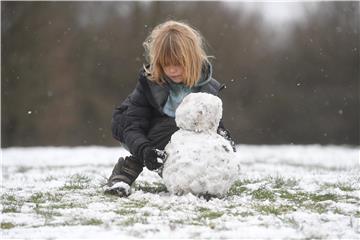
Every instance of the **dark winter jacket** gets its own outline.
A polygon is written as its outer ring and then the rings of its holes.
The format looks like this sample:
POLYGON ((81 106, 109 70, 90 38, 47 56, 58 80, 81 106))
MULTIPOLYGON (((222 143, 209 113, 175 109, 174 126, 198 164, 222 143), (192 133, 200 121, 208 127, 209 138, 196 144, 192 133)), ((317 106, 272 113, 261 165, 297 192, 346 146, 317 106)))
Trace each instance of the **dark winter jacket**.
MULTIPOLYGON (((116 107, 113 113, 112 122, 112 133, 114 138, 126 145, 130 152, 135 156, 141 156, 140 152, 143 147, 151 144, 147 137, 147 133, 151 127, 151 120, 167 116, 163 113, 163 108, 167 100, 170 91, 168 84, 159 85, 151 81, 147 78, 144 70, 141 70, 139 76, 138 82, 132 93, 122 102, 120 106, 116 107)), ((219 92, 224 86, 214 79, 213 78, 204 85, 199 86, 198 91, 218 95, 219 92)))

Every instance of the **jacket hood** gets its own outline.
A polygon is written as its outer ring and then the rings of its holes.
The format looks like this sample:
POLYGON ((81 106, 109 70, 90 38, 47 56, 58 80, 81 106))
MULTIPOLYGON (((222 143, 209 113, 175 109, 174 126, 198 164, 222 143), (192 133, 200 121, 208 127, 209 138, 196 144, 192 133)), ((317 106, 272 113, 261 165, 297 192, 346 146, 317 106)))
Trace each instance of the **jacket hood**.
POLYGON ((213 71, 211 63, 207 61, 206 60, 202 67, 201 73, 201 77, 200 78, 195 85, 195 87, 200 87, 206 84, 211 81, 212 77, 212 73, 213 71))

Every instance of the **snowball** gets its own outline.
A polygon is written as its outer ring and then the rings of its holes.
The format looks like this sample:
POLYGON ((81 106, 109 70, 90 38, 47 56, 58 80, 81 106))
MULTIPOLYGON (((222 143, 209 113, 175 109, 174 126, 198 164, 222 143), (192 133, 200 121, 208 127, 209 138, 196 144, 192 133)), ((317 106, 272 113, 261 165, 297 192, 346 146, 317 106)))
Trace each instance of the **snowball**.
POLYGON ((222 116, 222 101, 217 97, 213 95, 206 93, 194 93, 187 95, 177 109, 175 114, 175 118, 177 126, 181 129, 189 130, 198 132, 203 131, 216 131, 218 127, 220 120, 222 116))
POLYGON ((179 130, 173 134, 169 144, 165 147, 165 151, 169 154, 165 163, 162 175, 165 184, 170 193, 177 194, 185 194, 190 192, 197 195, 204 194, 209 194, 219 196, 223 196, 229 189, 238 176, 239 171, 239 167, 235 159, 235 155, 229 142, 215 132, 207 133, 197 133, 186 130, 179 130))
POLYGON ((181 194, 192 193, 197 195, 208 194, 219 196, 223 196, 227 192, 238 176, 239 168, 232 148, 230 143, 216 132, 220 120, 222 115, 222 101, 217 97, 209 94, 201 93, 192 93, 185 98, 176 111, 176 123, 180 129, 172 135, 171 139, 165 148, 168 157, 164 165, 162 174, 164 182, 170 193, 177 194, 181 194))

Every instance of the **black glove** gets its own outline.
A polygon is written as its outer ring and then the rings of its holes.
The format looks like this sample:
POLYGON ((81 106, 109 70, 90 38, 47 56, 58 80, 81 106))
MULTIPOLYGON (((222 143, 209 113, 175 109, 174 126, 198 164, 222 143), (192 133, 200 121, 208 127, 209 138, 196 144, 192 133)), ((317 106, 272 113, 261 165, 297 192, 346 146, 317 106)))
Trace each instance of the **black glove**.
POLYGON ((163 151, 153 148, 149 147, 145 147, 142 155, 144 164, 149 170, 153 170, 158 169, 163 165, 163 162, 162 163, 161 160, 164 161, 166 159, 167 155, 165 151, 163 151), (158 157, 160 160, 160 161, 158 161, 158 157))
POLYGON ((231 137, 230 132, 226 129, 219 127, 217 131, 217 133, 223 137, 230 142, 232 148, 234 152, 236 152, 236 148, 235 143, 231 137))

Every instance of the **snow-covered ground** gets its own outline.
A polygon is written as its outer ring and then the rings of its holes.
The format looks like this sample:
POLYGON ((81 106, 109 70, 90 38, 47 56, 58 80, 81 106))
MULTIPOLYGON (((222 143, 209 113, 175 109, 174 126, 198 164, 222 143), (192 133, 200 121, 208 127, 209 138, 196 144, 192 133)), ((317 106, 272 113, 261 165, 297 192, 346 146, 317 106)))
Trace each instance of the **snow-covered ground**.
POLYGON ((105 182, 119 156, 127 155, 126 150, 119 148, 93 147, 59 148, 47 147, 2 149, 1 238, 143 238, 327 238, 360 239, 360 233, 360 201, 359 149, 340 146, 256 146, 238 145, 235 161, 239 161, 241 166, 241 175, 223 199, 215 198, 208 200, 190 194, 182 196, 173 196, 168 193, 160 176, 145 169, 136 182, 131 196, 123 199, 103 194, 102 186, 105 182))

